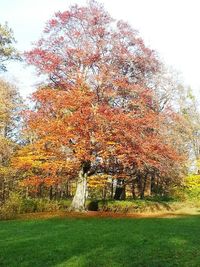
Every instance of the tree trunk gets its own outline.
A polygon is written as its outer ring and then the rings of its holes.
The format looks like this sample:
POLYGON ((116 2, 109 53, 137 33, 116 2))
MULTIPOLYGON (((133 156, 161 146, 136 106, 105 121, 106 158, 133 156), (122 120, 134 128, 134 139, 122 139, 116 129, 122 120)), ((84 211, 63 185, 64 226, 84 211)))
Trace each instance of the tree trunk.
POLYGON ((70 209, 72 211, 85 211, 86 207, 87 189, 87 173, 84 173, 84 172, 83 168, 79 173, 78 177, 76 193, 75 193, 70 209))
POLYGON ((49 195, 49 199, 52 200, 53 198, 53 188, 54 187, 50 186, 49 195))
POLYGON ((132 198, 135 199, 136 198, 135 187, 135 182, 133 178, 131 188, 132 195, 132 198))
POLYGON ((156 192, 155 177, 155 173, 152 173, 151 178, 150 190, 150 194, 151 196, 155 194, 156 192))
POLYGON ((143 180, 143 184, 141 189, 140 198, 143 199, 144 199, 145 191, 146 187, 147 177, 149 175, 145 174, 143 180))
POLYGON ((121 200, 125 200, 126 198, 126 186, 127 185, 123 184, 123 188, 121 196, 121 200))
POLYGON ((148 175, 146 174, 143 175, 140 173, 137 174, 137 179, 138 187, 139 195, 140 199, 143 199, 144 198, 146 186, 147 178, 148 175))
POLYGON ((110 195, 111 199, 113 199, 113 195, 114 189, 113 191, 114 187, 113 184, 113 180, 112 178, 111 185, 111 191, 110 195))
POLYGON ((105 187, 107 186, 103 187, 102 194, 102 199, 105 200, 106 198, 107 192, 107 188, 105 187))
POLYGON ((125 188, 124 180, 120 179, 118 179, 117 182, 117 184, 114 197, 115 200, 125 200, 126 195, 125 188))
POLYGON ((136 177, 137 181, 137 185, 138 191, 138 196, 141 198, 143 188, 142 183, 142 175, 139 173, 138 172, 136 177))

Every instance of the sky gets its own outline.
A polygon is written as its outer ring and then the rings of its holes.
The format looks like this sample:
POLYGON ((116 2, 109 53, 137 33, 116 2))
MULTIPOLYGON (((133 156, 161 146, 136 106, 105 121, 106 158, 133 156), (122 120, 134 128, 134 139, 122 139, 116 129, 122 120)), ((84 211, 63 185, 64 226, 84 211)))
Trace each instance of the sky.
MULTIPOLYGON (((144 40, 147 46, 157 51, 161 59, 168 65, 172 67, 182 74, 183 80, 186 84, 192 87, 196 95, 200 98, 200 18, 200 0, 101 0, 100 2, 104 4, 106 10, 116 19, 121 19, 126 21, 139 31, 140 35, 144 40)), ((38 40, 41 34, 47 20, 50 19, 55 12, 67 10, 70 5, 75 3, 83 5, 87 2, 84 0, 0 0, 0 23, 3 24, 6 20, 9 26, 13 29, 15 38, 17 41, 16 47, 21 51, 27 51, 32 48, 32 43, 38 40)), ((19 89, 22 96, 27 96, 34 90, 39 80, 33 67, 27 66, 21 63, 10 63, 8 66, 8 72, 0 75, 15 83, 19 89)))

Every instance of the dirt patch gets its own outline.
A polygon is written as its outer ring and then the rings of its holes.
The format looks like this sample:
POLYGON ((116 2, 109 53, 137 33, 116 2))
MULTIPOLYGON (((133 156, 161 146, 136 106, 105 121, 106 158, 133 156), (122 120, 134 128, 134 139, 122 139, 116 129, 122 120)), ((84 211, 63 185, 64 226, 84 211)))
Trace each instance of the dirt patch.
POLYGON ((191 208, 192 209, 186 208, 188 209, 183 209, 173 212, 172 212, 160 213, 162 212, 156 213, 126 213, 102 212, 95 211, 79 212, 68 212, 66 211, 48 212, 33 213, 23 214, 19 215, 17 219, 42 219, 57 218, 55 217, 62 218, 173 218, 191 215, 200 215, 200 213, 199 209, 191 208))

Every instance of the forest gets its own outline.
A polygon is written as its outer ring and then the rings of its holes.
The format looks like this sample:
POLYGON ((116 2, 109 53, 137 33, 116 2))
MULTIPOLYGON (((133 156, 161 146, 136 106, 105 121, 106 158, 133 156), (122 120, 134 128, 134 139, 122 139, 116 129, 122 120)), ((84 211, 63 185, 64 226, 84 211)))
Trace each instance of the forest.
POLYGON ((21 97, 17 87, 6 79, 0 78, 0 219, 12 218, 21 213, 64 209, 70 211, 102 210, 121 211, 128 210, 128 206, 150 205, 151 201, 158 202, 170 200, 183 202, 188 199, 198 202, 200 191, 199 158, 200 154, 200 113, 197 100, 191 88, 184 84, 175 70, 167 66, 160 58, 157 52, 148 47, 135 29, 126 22, 113 19, 103 6, 95 1, 89 1, 87 6, 74 5, 64 12, 59 11, 46 23, 41 38, 33 46, 31 50, 21 53, 15 48, 14 34, 7 24, 0 24, 0 71, 4 74, 7 70, 6 62, 17 61, 36 67, 37 75, 44 78, 29 98, 25 100, 21 97))

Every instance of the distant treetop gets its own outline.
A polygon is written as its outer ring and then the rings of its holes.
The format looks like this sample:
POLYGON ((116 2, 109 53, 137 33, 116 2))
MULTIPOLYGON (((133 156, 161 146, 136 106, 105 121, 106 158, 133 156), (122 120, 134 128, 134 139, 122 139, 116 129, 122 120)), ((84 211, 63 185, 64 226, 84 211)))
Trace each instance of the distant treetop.
POLYGON ((4 25, 0 24, 0 71, 7 71, 5 63, 10 60, 19 60, 20 58, 19 54, 15 48, 14 48, 13 44, 16 42, 14 38, 12 29, 10 29, 7 24, 4 25))

